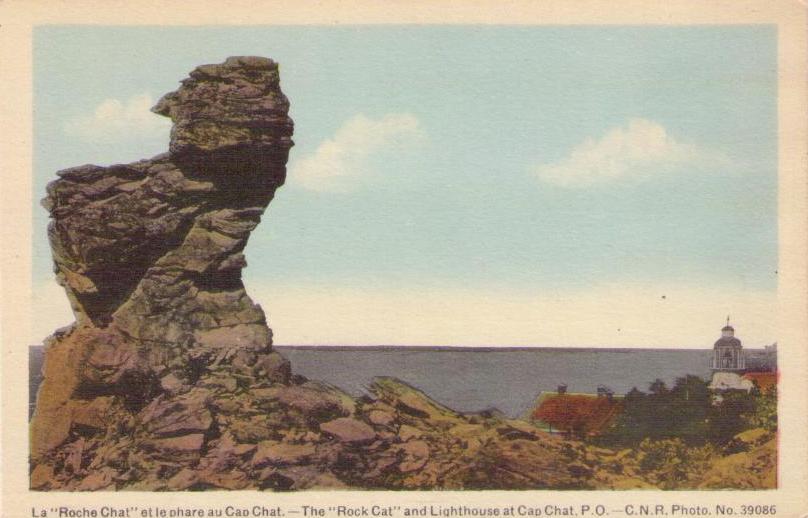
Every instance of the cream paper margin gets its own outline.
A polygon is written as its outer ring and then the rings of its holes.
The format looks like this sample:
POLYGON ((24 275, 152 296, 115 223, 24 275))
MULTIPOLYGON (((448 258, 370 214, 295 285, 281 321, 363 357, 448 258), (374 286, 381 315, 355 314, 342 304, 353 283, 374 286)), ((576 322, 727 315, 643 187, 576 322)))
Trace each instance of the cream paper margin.
POLYGON ((0 1, 0 110, 2 121, 0 137, 2 240, 0 331, 2 338, 2 443, 2 498, 0 514, 3 518, 32 517, 32 508, 123 506, 250 507, 254 505, 293 507, 304 505, 475 505, 604 505, 609 509, 621 509, 626 504, 700 504, 714 509, 716 504, 735 505, 737 513, 741 504, 777 504, 777 517, 808 517, 808 284, 808 109, 806 81, 808 28, 805 4, 797 0, 667 1, 612 0, 478 1, 409 2, 397 1, 223 1, 201 0, 186 3, 150 0, 110 1, 0 1), (43 24, 136 25, 436 24, 585 25, 774 24, 778 27, 779 123, 779 362, 781 367, 779 489, 767 491, 506 491, 404 492, 318 491, 291 493, 248 492, 160 493, 119 492, 81 493, 44 493, 28 491, 27 432, 28 344, 24 342, 31 315, 31 206, 32 136, 32 27, 43 24))

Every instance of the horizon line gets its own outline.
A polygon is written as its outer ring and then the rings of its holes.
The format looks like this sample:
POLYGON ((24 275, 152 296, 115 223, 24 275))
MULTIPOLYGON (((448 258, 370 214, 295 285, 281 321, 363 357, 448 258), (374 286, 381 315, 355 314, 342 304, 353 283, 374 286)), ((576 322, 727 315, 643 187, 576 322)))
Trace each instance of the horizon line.
MULTIPOLYGON (((400 345, 384 344, 352 344, 348 345, 322 344, 275 344, 273 348, 315 349, 322 348, 346 350, 359 350, 371 348, 376 349, 409 349, 413 350, 426 349, 436 351, 458 351, 462 350, 481 351, 493 351, 546 350, 600 351, 625 352, 640 350, 673 351, 712 351, 714 346, 702 347, 689 346, 685 347, 672 347, 622 346, 618 347, 608 346, 568 346, 524 345, 505 345, 501 346, 481 345, 435 345, 413 344, 400 345)), ((758 347, 744 347, 748 350, 764 350, 765 345, 758 347)))
MULTIPOLYGON (((571 346, 505 345, 501 346, 481 345, 437 345, 415 344, 398 345, 390 344, 273 344, 270 348, 299 349, 307 350, 320 349, 343 350, 365 350, 369 349, 384 350, 406 349, 411 350, 429 350, 439 352, 463 351, 486 352, 536 350, 597 351, 624 352, 639 351, 712 351, 714 346, 702 347, 687 346, 683 347, 672 347, 624 346, 619 347, 609 346, 571 346)), ((763 350, 770 345, 744 347, 745 350, 763 350)), ((45 344, 31 344, 28 348, 43 348, 45 344)))

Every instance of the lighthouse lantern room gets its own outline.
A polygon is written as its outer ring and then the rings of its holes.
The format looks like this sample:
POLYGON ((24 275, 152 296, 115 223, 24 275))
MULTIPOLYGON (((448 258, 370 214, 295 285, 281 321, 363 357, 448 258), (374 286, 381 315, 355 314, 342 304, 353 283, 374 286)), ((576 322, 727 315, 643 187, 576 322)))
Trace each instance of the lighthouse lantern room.
POLYGON ((745 356, 742 349, 742 345, 740 340, 734 336, 734 329, 730 324, 730 320, 728 315, 726 326, 721 329, 722 334, 720 338, 715 342, 712 363, 712 370, 717 371, 743 371, 745 368, 745 356))

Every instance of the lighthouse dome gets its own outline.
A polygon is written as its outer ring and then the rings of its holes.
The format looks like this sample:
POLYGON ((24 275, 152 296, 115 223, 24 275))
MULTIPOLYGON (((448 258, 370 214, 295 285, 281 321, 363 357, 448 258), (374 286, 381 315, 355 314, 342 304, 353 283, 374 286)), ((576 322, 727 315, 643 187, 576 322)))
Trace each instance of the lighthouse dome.
POLYGON ((725 337, 723 336, 715 342, 714 347, 721 347, 719 346, 728 347, 726 346, 733 347, 738 347, 738 348, 742 347, 741 341, 733 336, 725 337))
POLYGON ((729 321, 729 317, 727 317, 727 323, 721 330, 721 337, 715 342, 714 347, 741 347, 741 341, 734 336, 734 327, 730 325, 729 321))

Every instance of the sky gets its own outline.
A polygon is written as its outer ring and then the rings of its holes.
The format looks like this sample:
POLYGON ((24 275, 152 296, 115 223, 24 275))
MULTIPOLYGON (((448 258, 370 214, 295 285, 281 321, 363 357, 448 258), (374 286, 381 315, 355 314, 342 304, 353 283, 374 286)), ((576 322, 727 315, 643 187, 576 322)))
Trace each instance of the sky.
MULTIPOLYGON (((266 310, 277 344, 511 345, 613 347, 711 347, 728 315, 746 345, 759 346, 776 341, 777 200, 776 33, 772 26, 419 26, 151 27, 44 26, 36 28, 34 39, 34 200, 39 200, 58 169, 88 163, 107 165, 150 157, 167 149, 170 120, 150 113, 148 109, 199 64, 220 62, 230 55, 262 55, 280 62, 282 89, 290 99, 295 131, 286 180, 247 245, 244 278, 248 292, 266 310)), ((33 344, 72 320, 65 296, 53 280, 44 209, 34 205, 33 344)))

